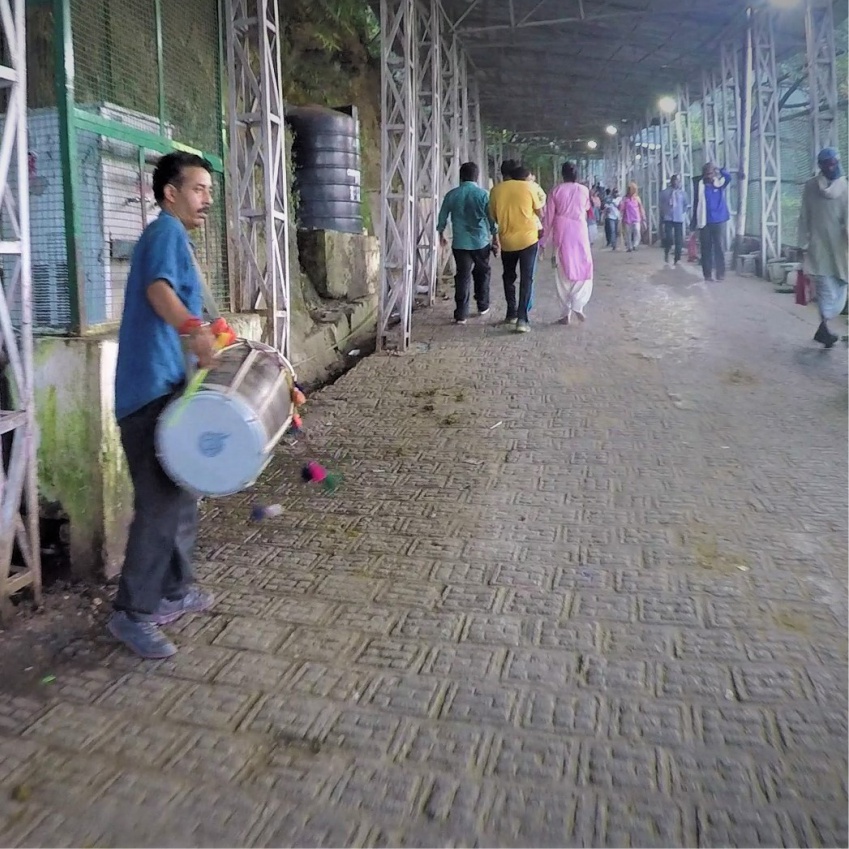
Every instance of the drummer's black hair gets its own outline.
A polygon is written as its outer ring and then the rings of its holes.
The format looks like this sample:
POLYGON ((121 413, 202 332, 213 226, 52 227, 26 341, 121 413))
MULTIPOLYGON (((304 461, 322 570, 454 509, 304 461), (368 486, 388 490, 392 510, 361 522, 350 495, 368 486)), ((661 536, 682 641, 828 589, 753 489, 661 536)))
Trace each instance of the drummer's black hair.
POLYGON ((199 155, 181 151, 175 151, 161 157, 158 162, 153 173, 152 184, 154 196, 157 202, 161 204, 164 199, 164 191, 166 186, 170 184, 179 188, 183 177, 183 170, 192 167, 202 168, 212 175, 213 169, 211 163, 199 155))

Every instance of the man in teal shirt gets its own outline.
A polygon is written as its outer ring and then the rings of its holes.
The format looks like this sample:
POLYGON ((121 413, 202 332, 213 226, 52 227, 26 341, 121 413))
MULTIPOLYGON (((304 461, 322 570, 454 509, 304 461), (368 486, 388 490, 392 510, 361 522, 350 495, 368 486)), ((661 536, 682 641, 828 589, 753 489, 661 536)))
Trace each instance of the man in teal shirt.
POLYGON ((453 230, 452 251, 456 263, 455 286, 455 305, 454 319, 457 324, 465 325, 469 314, 470 282, 474 281, 474 295, 480 316, 486 315, 490 308, 490 255, 499 248, 496 223, 490 212, 488 193, 477 184, 479 169, 475 163, 468 162, 461 165, 459 171, 460 185, 450 190, 444 198, 438 217, 437 230, 442 246, 447 245, 447 240, 443 235, 450 216, 453 230))

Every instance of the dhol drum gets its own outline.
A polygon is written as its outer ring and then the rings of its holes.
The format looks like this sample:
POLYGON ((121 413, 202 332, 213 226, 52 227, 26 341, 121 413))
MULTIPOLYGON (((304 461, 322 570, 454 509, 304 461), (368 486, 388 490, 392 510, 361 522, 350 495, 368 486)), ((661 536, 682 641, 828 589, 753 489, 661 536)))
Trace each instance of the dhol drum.
POLYGON ((201 496, 223 496, 239 492, 254 483, 268 462, 275 446, 291 424, 295 409, 291 393, 296 377, 292 366, 277 350, 262 343, 240 340, 219 353, 215 362, 195 393, 188 398, 179 396, 167 405, 160 417, 156 433, 156 448, 160 462, 168 475, 181 486, 201 496))

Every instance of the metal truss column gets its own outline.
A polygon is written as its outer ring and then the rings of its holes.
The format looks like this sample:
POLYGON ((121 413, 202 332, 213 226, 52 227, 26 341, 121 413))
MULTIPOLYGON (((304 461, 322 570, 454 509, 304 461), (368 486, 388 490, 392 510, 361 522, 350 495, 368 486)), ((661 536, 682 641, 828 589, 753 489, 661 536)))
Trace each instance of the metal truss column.
POLYGON ((0 410, 0 432, 3 436, 4 464, 0 466, 0 619, 12 613, 10 597, 22 588, 31 587, 36 604, 41 604, 41 575, 37 478, 37 427, 35 418, 29 187, 27 128, 26 0, 0 0, 0 20, 5 61, 0 70, 0 84, 7 92, 7 106, 0 144, 0 224, 3 234, 0 250, 3 266, 3 284, 0 288, 0 338, 2 363, 11 385, 10 409, 0 410), (16 542, 23 561, 22 565, 12 563, 16 542), (20 317, 15 328, 11 317, 13 313, 20 317))
POLYGON ((838 99, 837 90, 833 8, 832 0, 807 0, 805 13, 806 53, 812 124, 812 151, 814 156, 825 147, 837 147, 838 142, 837 133, 838 99))
POLYGON ((619 153, 618 176, 617 182, 621 193, 624 195, 627 187, 629 164, 629 144, 628 131, 624 130, 618 137, 619 153))
POLYGON ((377 349, 407 350, 410 342, 416 248, 415 213, 416 181, 415 176, 416 154, 416 21, 415 0, 380 0, 381 70, 381 249, 382 253, 377 334, 377 349))
POLYGON ((742 112, 741 105, 740 62, 737 47, 724 42, 721 49, 719 87, 716 93, 716 152, 715 157, 716 164, 727 168, 735 177, 727 191, 727 199, 731 216, 728 233, 732 234, 734 218, 738 214, 742 189, 740 173, 748 180, 749 162, 741 163, 741 143, 742 135, 741 120, 742 112))
POLYGON ((661 182, 664 187, 668 184, 670 178, 675 172, 675 163, 673 143, 672 125, 669 114, 660 112, 659 131, 660 156, 661 166, 661 182))
POLYGON ((675 117, 679 166, 679 174, 682 186, 691 204, 693 203, 693 178, 692 136, 690 120, 690 98, 688 86, 679 87, 677 95, 678 108, 675 117))
MULTIPOLYGON (((443 192, 458 184, 459 177, 460 153, 460 110, 458 54, 459 46, 456 34, 449 32, 450 22, 443 18, 441 28, 444 35, 440 47, 442 99, 440 142, 441 164, 441 188, 443 192)), ((439 261, 439 276, 447 276, 453 263, 451 251, 441 251, 439 261)))
POLYGON ((284 112, 282 93, 279 14, 276 0, 224 0, 229 89, 230 193, 233 220, 238 230, 236 245, 239 288, 237 309, 260 311, 263 315, 263 341, 290 357, 289 221, 284 112))
POLYGON ((415 169, 416 189, 416 223, 415 292, 419 295, 427 295, 429 305, 435 301, 440 246, 436 229, 437 217, 442 191, 441 129, 442 89, 441 60, 441 12, 439 0, 421 0, 416 5, 418 46, 417 100, 416 119, 418 131, 416 143, 417 157, 415 169))
POLYGON ((779 88, 776 71, 774 40, 774 13, 767 9, 757 9, 753 14, 754 69, 755 85, 755 113, 758 141, 760 189, 761 241, 762 274, 766 275, 766 265, 768 261, 779 258, 781 251, 781 187, 779 121, 779 88))
POLYGON ((468 83, 469 143, 469 160, 475 162, 481 171, 482 177, 485 172, 485 142, 481 120, 478 79, 472 78, 468 83))
POLYGON ((714 71, 704 71, 702 77, 702 110, 703 132, 703 156, 705 161, 717 161, 718 113, 720 109, 717 77, 714 71))
POLYGON ((628 183, 633 182, 637 180, 637 172, 636 174, 637 163, 636 156, 638 152, 636 145, 636 140, 634 134, 633 124, 629 129, 627 136, 626 153, 626 188, 628 183))
MULTIPOLYGON (((605 188, 612 188, 616 179, 615 170, 617 144, 614 137, 609 137, 604 144, 604 184, 605 188)), ((559 182, 559 176, 555 167, 555 182, 559 182)))
POLYGON ((457 47, 458 86, 459 120, 459 146, 460 164, 469 160, 471 153, 471 140, 470 136, 471 126, 471 116, 469 90, 468 61, 465 52, 458 42, 457 47))

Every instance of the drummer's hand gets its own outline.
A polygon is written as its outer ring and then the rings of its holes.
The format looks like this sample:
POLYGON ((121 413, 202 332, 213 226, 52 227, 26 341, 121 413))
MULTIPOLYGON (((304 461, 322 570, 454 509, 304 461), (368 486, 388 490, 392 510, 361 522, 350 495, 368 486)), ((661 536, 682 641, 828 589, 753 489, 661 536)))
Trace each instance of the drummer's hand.
POLYGON ((198 361, 198 367, 202 369, 210 368, 213 365, 215 356, 215 338, 207 325, 200 328, 191 335, 188 346, 190 351, 194 354, 198 361))

